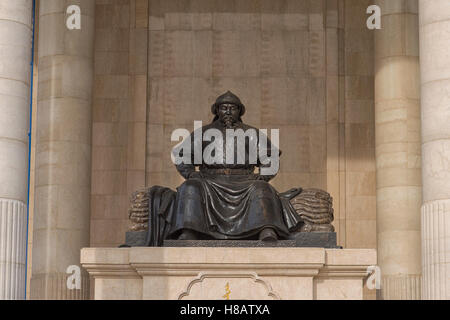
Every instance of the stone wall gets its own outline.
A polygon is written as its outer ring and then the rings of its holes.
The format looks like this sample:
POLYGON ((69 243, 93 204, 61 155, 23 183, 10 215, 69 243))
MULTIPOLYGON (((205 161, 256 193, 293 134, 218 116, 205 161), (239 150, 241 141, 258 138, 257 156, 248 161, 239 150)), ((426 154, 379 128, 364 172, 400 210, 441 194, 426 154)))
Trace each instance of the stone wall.
POLYGON ((93 142, 91 208, 91 247, 116 246, 122 243, 128 226, 128 216, 129 194, 145 185, 146 100, 147 70, 147 42, 148 0, 116 0, 114 1, 96 1, 95 83, 93 105, 93 142))
POLYGON ((343 63, 344 109, 340 116, 340 147, 345 160, 341 161, 340 200, 340 211, 339 218, 340 222, 339 243, 347 248, 376 248, 376 176, 375 153, 374 81, 374 35, 376 31, 370 30, 366 27, 366 10, 373 2, 369 0, 345 0, 344 21, 345 26, 344 37, 345 57, 343 63))
POLYGON ((209 108, 217 96, 229 89, 239 95, 248 109, 244 121, 254 126, 270 129, 280 129, 281 169, 273 183, 281 192, 298 185, 326 188, 326 105, 324 1, 237 1, 233 2, 195 1, 172 1, 170 6, 167 1, 150 0, 149 38, 149 74, 148 129, 146 179, 147 185, 162 184, 174 187, 180 184, 182 180, 170 160, 170 151, 174 144, 169 139, 174 128, 185 128, 192 131, 194 120, 202 120, 205 125, 213 119, 209 108))

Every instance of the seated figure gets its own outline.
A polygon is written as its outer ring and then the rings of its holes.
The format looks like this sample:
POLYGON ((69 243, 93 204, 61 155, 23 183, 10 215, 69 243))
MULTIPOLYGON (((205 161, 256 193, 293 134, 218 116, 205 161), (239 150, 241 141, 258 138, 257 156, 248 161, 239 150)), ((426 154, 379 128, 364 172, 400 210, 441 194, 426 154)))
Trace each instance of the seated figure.
POLYGON ((136 192, 133 196, 130 218, 133 223, 131 230, 136 231, 147 230, 146 246, 161 246, 166 239, 192 240, 221 239, 249 239, 267 241, 289 238, 292 233, 304 231, 334 231, 331 223, 333 219, 332 199, 326 192, 314 189, 304 190, 296 188, 281 194, 268 182, 276 176, 278 165, 274 163, 282 152, 259 130, 243 123, 242 118, 245 112, 245 107, 237 96, 229 91, 217 98, 212 107, 214 118, 211 123, 195 131, 173 150, 177 171, 187 180, 175 192, 167 188, 158 186, 136 192), (235 133, 245 134, 240 140, 235 133))

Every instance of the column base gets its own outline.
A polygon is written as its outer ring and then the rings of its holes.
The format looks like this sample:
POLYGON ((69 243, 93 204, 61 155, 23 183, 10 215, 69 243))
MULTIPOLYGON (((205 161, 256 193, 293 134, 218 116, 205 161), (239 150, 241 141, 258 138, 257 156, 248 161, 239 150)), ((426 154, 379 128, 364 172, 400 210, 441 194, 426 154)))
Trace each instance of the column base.
POLYGON ((89 300, 90 293, 89 286, 89 276, 84 272, 81 273, 81 289, 68 289, 67 282, 68 278, 72 275, 64 273, 43 274, 33 275, 31 281, 31 289, 30 300, 89 300))
POLYGON ((450 299, 450 204, 450 200, 439 200, 426 203, 422 207, 422 272, 423 276, 422 287, 422 299, 429 300, 450 299))
POLYGON ((384 300, 421 300, 421 275, 401 275, 399 276, 386 276, 382 277, 382 283, 381 298, 384 300))
POLYGON ((26 205, 21 201, 5 199, 0 199, 0 300, 12 300, 25 299, 25 278, 26 248, 27 214, 26 205))

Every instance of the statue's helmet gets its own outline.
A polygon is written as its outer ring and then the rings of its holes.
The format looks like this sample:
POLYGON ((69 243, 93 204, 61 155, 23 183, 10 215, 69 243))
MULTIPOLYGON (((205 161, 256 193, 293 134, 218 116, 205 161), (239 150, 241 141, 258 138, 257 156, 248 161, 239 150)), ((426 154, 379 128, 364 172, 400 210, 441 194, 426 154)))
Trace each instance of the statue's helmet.
POLYGON ((237 96, 230 91, 227 91, 227 92, 223 94, 217 98, 215 103, 212 105, 211 110, 213 114, 217 116, 217 111, 219 106, 223 104, 233 104, 239 107, 240 109, 240 117, 244 115, 245 113, 245 107, 237 96))

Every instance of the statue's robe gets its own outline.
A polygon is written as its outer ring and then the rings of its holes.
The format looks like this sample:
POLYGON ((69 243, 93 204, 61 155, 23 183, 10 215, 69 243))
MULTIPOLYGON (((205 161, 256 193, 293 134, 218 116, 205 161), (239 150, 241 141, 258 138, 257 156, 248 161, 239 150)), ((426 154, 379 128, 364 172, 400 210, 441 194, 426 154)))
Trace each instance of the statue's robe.
MULTIPOLYGON (((267 182, 276 175, 264 176, 255 173, 255 167, 270 166, 259 158, 259 150, 262 146, 258 138, 257 164, 251 164, 249 155, 251 139, 246 139, 245 156, 245 163, 237 164, 237 155, 239 151, 235 140, 235 163, 226 165, 226 142, 223 143, 223 164, 211 164, 201 163, 197 172, 194 164, 194 152, 196 143, 193 132, 190 137, 191 145, 190 163, 181 163, 177 165, 177 170, 187 179, 177 190, 174 202, 170 205, 171 209, 164 215, 164 221, 171 226, 165 228, 164 237, 176 239, 183 229, 190 229, 202 234, 204 238, 225 239, 257 239, 259 232, 268 227, 275 229, 280 238, 287 238, 290 232, 297 230, 302 222, 289 200, 300 193, 302 189, 294 189, 288 192, 281 194, 267 182)), ((202 132, 212 128, 222 131, 225 140, 225 129, 218 119, 212 123, 202 128, 202 132)), ((266 153, 270 156, 276 152, 282 153, 268 140, 266 153)), ((236 127, 244 130, 251 129, 258 130, 239 122, 236 127)), ((211 142, 203 140, 201 149, 204 150, 211 142)))

